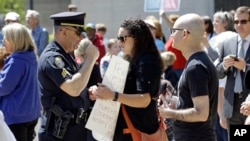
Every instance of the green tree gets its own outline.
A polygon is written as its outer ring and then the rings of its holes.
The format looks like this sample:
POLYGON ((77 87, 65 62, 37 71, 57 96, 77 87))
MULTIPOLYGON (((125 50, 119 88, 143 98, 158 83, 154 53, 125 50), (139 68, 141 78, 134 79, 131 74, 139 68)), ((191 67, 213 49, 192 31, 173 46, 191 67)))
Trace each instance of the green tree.
POLYGON ((21 21, 24 21, 25 11, 25 4, 26 0, 0 0, 0 12, 3 16, 4 15, 9 12, 14 11, 18 13, 19 14, 20 14, 21 21))

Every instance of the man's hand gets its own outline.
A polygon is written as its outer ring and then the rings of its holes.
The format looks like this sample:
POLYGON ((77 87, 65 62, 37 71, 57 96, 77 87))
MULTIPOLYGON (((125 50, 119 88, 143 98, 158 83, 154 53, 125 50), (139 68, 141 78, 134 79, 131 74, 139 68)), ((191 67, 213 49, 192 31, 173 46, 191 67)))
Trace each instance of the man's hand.
POLYGON ((220 126, 225 129, 227 129, 227 119, 225 117, 221 116, 220 118, 219 116, 220 122, 220 126))
POLYGON ((250 115, 250 101, 246 101, 241 104, 240 113, 242 113, 242 114, 247 116, 250 115))
POLYGON ((230 56, 232 55, 229 55, 223 58, 223 66, 226 71, 229 67, 234 66, 234 63, 237 61, 233 60, 235 59, 230 56))
POLYGON ((233 66, 238 69, 240 70, 244 70, 246 65, 246 63, 244 59, 239 57, 238 60, 239 61, 234 61, 234 65, 233 66))
POLYGON ((93 60, 97 60, 99 56, 99 52, 97 47, 93 45, 88 45, 90 46, 86 47, 85 52, 85 61, 89 60, 87 59, 93 60))

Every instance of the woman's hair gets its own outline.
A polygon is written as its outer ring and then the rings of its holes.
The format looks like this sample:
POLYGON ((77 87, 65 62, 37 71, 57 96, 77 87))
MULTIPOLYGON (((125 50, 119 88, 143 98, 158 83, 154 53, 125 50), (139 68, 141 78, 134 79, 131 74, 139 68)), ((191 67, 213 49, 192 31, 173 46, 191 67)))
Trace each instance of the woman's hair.
POLYGON ((152 21, 155 27, 155 37, 161 40, 162 40, 163 34, 161 23, 159 21, 156 17, 151 15, 152 16, 147 16, 145 20, 143 21, 148 21, 148 20, 152 21))
POLYGON ((0 69, 1 71, 4 66, 4 60, 11 54, 7 53, 6 52, 5 47, 0 47, 0 69))
POLYGON ((137 58, 143 54, 147 53, 155 55, 159 61, 160 64, 163 69, 163 66, 161 58, 158 50, 155 44, 155 42, 150 30, 146 24, 143 20, 134 18, 130 18, 130 19, 123 20, 125 21, 119 26, 123 28, 124 28, 128 31, 128 35, 130 35, 134 40, 134 45, 132 48, 131 57, 129 61, 130 61, 132 65, 136 60, 137 58))
POLYGON ((112 38, 108 40, 107 47, 108 49, 106 53, 108 55, 110 55, 110 50, 113 45, 119 42, 118 41, 116 38, 112 38))
POLYGON ((176 23, 175 22, 180 16, 176 14, 170 14, 168 18, 169 18, 172 23, 176 23))
POLYGON ((166 68, 170 66, 174 63, 176 59, 176 55, 172 52, 168 51, 164 52, 162 52, 161 55, 162 60, 165 68, 166 68))
POLYGON ((156 28, 155 35, 156 38, 162 40, 163 34, 162 27, 159 21, 157 20, 153 20, 154 23, 156 28))
POLYGON ((107 46, 109 49, 116 43, 118 43, 118 40, 116 38, 112 38, 108 40, 107 46))
POLYGON ((97 23, 95 26, 95 27, 97 31, 101 31, 106 33, 107 29, 106 25, 103 23, 97 23))
POLYGON ((233 31, 234 30, 233 23, 233 19, 232 15, 228 12, 227 11, 223 12, 224 11, 219 11, 215 13, 214 16, 214 17, 218 18, 223 22, 221 23, 226 23, 225 30, 229 31, 233 31))
POLYGON ((14 23, 6 25, 5 25, 2 30, 4 36, 7 41, 11 44, 12 48, 12 52, 32 51, 34 51, 36 52, 36 47, 31 35, 28 30, 25 26, 19 23, 14 23))
POLYGON ((207 29, 204 30, 208 33, 213 33, 213 24, 211 18, 208 16, 202 16, 202 18, 204 22, 204 24, 208 24, 208 25, 207 29))

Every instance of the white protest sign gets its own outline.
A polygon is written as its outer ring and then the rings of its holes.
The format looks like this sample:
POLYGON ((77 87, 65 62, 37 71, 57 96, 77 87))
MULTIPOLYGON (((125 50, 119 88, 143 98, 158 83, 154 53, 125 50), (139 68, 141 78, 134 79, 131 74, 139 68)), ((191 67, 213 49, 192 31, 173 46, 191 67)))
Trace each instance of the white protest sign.
MULTIPOLYGON (((95 103, 85 127, 91 130, 92 130, 93 136, 99 141, 113 141, 113 138, 117 121, 119 111, 120 107, 120 103, 119 102, 115 102, 111 100, 103 100, 97 99, 95 103)), ((123 92, 128 71, 129 63, 121 58, 122 57, 115 56, 113 55, 109 65, 106 72, 105 73, 102 84, 106 85, 108 87, 113 91, 118 91, 116 92, 122 93, 123 92)))
POLYGON ((3 141, 16 141, 16 140, 13 134, 6 123, 5 124, 4 118, 4 116, 1 110, 0 112, 0 140, 3 141))

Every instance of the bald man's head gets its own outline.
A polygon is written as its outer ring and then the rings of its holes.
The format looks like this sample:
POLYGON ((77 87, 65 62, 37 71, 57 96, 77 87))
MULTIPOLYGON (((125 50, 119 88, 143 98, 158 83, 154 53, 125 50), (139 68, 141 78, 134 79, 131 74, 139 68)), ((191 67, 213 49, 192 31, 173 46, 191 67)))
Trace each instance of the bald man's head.
POLYGON ((183 15, 179 18, 177 20, 174 25, 174 28, 180 28, 188 30, 190 32, 190 36, 194 39, 198 40, 198 41, 202 40, 203 36, 204 36, 205 30, 204 23, 202 19, 199 15, 192 13, 191 14, 187 14, 183 15))

